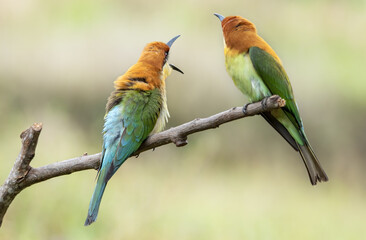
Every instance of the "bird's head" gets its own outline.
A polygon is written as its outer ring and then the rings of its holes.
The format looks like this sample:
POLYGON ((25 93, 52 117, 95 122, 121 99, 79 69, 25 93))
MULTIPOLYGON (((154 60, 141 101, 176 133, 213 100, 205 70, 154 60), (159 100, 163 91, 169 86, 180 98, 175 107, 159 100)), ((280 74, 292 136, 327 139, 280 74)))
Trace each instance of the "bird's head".
POLYGON ((183 72, 178 68, 173 65, 168 63, 169 53, 171 47, 174 42, 180 35, 178 35, 170 40, 170 41, 166 43, 160 42, 153 42, 146 45, 140 57, 139 61, 142 62, 147 63, 155 67, 165 75, 164 80, 171 72, 171 70, 175 70, 183 74, 183 72))
POLYGON ((164 82, 166 78, 171 72, 173 70, 183 73, 180 69, 171 64, 167 62, 169 56, 169 52, 171 47, 174 42, 180 35, 178 35, 166 43, 160 42, 152 42, 147 44, 143 50, 137 63, 130 68, 126 73, 118 78, 115 82, 115 89, 131 89, 150 90, 156 88, 160 88, 165 86, 164 82))
POLYGON ((214 15, 220 19, 221 23, 224 37, 226 45, 231 48, 239 47, 235 45, 244 41, 242 40, 248 39, 248 36, 255 34, 255 36, 257 31, 254 24, 248 20, 239 16, 231 16, 225 17, 219 14, 215 13, 214 15))

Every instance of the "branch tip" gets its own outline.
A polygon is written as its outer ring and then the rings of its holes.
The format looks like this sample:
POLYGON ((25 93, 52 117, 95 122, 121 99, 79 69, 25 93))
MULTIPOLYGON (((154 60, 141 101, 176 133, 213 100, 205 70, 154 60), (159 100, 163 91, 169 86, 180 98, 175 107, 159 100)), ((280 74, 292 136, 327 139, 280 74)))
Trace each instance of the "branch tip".
POLYGON ((286 100, 282 98, 278 95, 272 95, 272 96, 266 99, 266 105, 269 104, 271 104, 275 106, 276 107, 284 107, 286 104, 286 100))
POLYGON ((286 104, 286 100, 281 98, 279 98, 278 101, 279 108, 280 106, 281 108, 285 106, 286 104))
POLYGON ((44 123, 35 123, 32 125, 32 129, 37 132, 40 132, 42 130, 43 124, 44 123))

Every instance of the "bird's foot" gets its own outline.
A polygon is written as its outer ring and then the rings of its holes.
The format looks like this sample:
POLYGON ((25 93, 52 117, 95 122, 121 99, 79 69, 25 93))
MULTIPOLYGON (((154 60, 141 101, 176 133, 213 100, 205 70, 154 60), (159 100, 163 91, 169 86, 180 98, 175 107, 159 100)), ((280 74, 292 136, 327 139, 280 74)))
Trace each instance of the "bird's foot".
POLYGON ((244 105, 242 109, 243 114, 246 115, 247 113, 247 108, 250 103, 248 103, 244 105))
POLYGON ((270 97, 266 97, 262 99, 261 102, 262 109, 265 110, 267 109, 267 102, 270 97))

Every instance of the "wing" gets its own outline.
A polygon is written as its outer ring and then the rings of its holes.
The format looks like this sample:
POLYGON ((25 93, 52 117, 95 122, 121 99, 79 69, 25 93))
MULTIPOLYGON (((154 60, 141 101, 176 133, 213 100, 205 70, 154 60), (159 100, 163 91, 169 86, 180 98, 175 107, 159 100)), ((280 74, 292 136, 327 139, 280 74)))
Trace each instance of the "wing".
POLYGON ((281 64, 274 59, 270 54, 263 50, 257 47, 250 47, 249 52, 250 58, 254 67, 258 74, 261 78, 272 94, 275 94, 286 100, 286 105, 283 109, 287 116, 294 125, 301 129, 302 127, 302 121, 299 114, 296 102, 295 102, 292 89, 287 75, 284 69, 281 64))
POLYGON ((104 134, 103 153, 100 171, 106 171, 105 178, 107 182, 128 157, 139 148, 142 143, 153 129, 160 112, 161 96, 159 89, 155 89, 150 91, 128 90, 124 92, 121 96, 123 96, 119 103, 112 107, 110 111, 106 114, 104 128, 104 134))

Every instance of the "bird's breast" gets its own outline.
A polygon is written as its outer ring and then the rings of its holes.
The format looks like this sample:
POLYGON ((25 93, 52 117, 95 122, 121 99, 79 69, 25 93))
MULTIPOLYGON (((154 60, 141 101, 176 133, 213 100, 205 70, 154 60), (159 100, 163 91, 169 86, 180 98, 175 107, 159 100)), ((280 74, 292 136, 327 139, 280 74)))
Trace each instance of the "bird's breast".
POLYGON ((225 49, 225 63, 227 71, 233 80, 233 81, 236 86, 242 93, 248 97, 250 102, 258 101, 271 94, 270 92, 254 68, 248 53, 237 54, 233 54, 229 51, 225 49))
POLYGON ((168 119, 170 116, 167 105, 167 99, 166 95, 165 84, 163 85, 165 86, 160 89, 161 95, 161 100, 160 113, 155 125, 154 128, 150 134, 150 135, 161 131, 163 130, 165 126, 168 121, 168 119))
POLYGON ((167 62, 163 67, 163 68, 160 75, 160 80, 161 84, 160 86, 161 100, 160 113, 155 125, 155 126, 150 135, 161 131, 165 128, 166 124, 167 123, 170 116, 168 109, 167 102, 166 90, 165 85, 165 79, 171 74, 172 70, 172 69, 167 62))
POLYGON ((171 74, 172 70, 172 69, 168 63, 166 63, 166 65, 165 63, 161 72, 160 79, 163 82, 165 82, 165 79, 171 74))

